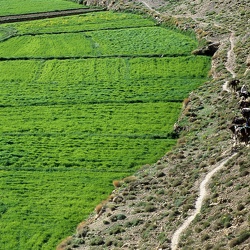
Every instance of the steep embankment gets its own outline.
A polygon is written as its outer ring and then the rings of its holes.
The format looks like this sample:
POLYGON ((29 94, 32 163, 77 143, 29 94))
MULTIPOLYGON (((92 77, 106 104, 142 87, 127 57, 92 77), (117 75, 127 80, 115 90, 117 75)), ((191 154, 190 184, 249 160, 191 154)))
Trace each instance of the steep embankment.
MULTIPOLYGON (((108 201, 100 205, 89 219, 78 226, 76 234, 63 242, 57 249, 63 249, 70 246, 74 249, 185 249, 229 249, 235 247, 235 249, 247 249, 250 243, 249 218, 250 205, 249 184, 249 148, 241 145, 237 148, 232 148, 231 136, 228 130, 227 126, 235 115, 241 115, 237 103, 239 98, 230 91, 225 83, 236 77, 243 83, 249 86, 250 79, 248 58, 250 54, 248 20, 250 12, 250 7, 248 1, 179 1, 175 3, 163 1, 150 1, 131 2, 123 1, 114 3, 110 1, 99 3, 115 9, 126 9, 151 14, 160 22, 170 22, 182 29, 192 29, 196 32, 198 39, 220 43, 219 48, 213 56, 213 60, 211 72, 212 80, 191 93, 188 99, 184 101, 183 109, 178 122, 178 128, 180 132, 180 138, 176 147, 151 166, 145 166, 133 177, 124 180, 124 185, 113 192, 108 201)), ((98 1, 90 1, 86 4, 98 4, 98 1)))

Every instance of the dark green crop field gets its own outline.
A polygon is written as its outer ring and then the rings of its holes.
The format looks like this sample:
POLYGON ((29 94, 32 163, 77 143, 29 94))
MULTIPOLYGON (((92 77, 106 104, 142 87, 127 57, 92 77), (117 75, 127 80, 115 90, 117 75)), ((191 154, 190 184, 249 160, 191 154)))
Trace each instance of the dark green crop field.
POLYGON ((197 47, 197 41, 192 36, 157 25, 151 20, 137 15, 107 12, 99 12, 75 16, 0 25, 0 185, 1 189, 0 210, 0 249, 8 250, 12 249, 29 250, 44 249, 49 250, 54 249, 60 240, 73 233, 77 224, 87 217, 98 203, 107 197, 112 190, 112 181, 131 175, 142 165, 154 163, 177 143, 173 131, 173 124, 177 121, 182 105, 183 99, 193 90, 207 80, 210 67, 210 58, 191 55, 191 51, 197 47))

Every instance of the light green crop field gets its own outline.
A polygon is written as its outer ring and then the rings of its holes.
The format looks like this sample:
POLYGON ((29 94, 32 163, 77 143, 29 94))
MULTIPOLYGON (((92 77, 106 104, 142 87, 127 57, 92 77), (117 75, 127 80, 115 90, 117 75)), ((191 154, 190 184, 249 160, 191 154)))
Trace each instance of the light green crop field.
POLYGON ((83 8, 83 5, 80 5, 71 1, 63 0, 19 0, 21 1, 13 0, 0 0, 0 16, 8 15, 21 14, 30 13, 41 12, 50 11, 61 10, 79 8, 83 8))
POLYGON ((77 57, 82 55, 87 56, 111 56, 152 55, 156 54, 179 55, 187 55, 194 46, 195 42, 190 38, 165 28, 157 27, 142 27, 138 28, 129 28, 121 30, 107 30, 78 33, 70 33, 33 35, 25 35, 19 36, 6 40, 0 44, 0 57, 10 58, 13 57, 31 57, 35 58, 48 57, 77 57), (164 44, 167 38, 169 41, 168 45, 164 44))
POLYGON ((176 144, 176 139, 172 126, 177 120, 182 106, 182 102, 189 92, 206 82, 211 58, 191 55, 191 51, 197 47, 197 41, 191 36, 156 25, 153 21, 137 15, 107 12, 100 12, 88 14, 35 21, 0 25, 0 185, 1 189, 0 212, 0 249, 36 250, 41 249, 52 250, 65 237, 73 234, 76 226, 92 212, 95 206, 108 196, 112 190, 112 180, 132 175, 143 165, 154 163, 176 144))
POLYGON ((11 27, 18 35, 33 34, 39 34, 44 33, 50 34, 68 32, 72 33, 77 32, 100 30, 104 29, 105 30, 139 27, 155 26, 155 22, 149 19, 142 16, 127 13, 103 12, 97 12, 95 13, 88 13, 83 15, 67 16, 64 17, 40 20, 29 22, 31 21, 12 24, 7 24, 1 25, 1 29, 11 27))

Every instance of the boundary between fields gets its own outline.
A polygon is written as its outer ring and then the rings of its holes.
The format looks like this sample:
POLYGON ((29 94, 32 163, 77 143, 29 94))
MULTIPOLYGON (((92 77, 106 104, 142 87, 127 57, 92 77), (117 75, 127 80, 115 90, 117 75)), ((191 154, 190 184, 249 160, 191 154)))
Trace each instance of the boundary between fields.
POLYGON ((21 60, 25 61, 30 60, 42 60, 46 61, 51 60, 63 60, 82 59, 96 59, 115 58, 161 58, 166 58, 164 57, 171 58, 186 57, 190 57, 193 55, 187 54, 170 54, 172 55, 166 54, 147 54, 143 55, 139 54, 129 55, 117 55, 113 54, 115 55, 106 55, 90 56, 92 55, 86 56, 67 56, 59 57, 56 56, 42 57, 0 57, 0 61, 14 61, 21 60))
POLYGON ((16 15, 12 15, 0 16, 0 24, 7 23, 20 22, 33 20, 37 20, 42 19, 59 17, 66 16, 82 14, 93 12, 107 11, 105 10, 107 9, 99 9, 95 8, 91 9, 85 8, 80 8, 78 9, 74 9, 57 11, 41 12, 25 14, 16 15))

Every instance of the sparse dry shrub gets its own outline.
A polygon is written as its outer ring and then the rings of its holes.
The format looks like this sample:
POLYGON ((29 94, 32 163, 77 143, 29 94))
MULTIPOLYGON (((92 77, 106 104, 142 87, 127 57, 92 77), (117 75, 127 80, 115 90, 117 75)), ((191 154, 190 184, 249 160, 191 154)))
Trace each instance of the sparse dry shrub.
POLYGON ((176 159, 176 155, 175 154, 171 154, 169 157, 170 160, 175 160, 176 159))
MULTIPOLYGON (((156 166, 157 171, 158 170, 161 170, 165 168, 165 165, 160 165, 156 166)), ((163 161, 167 162, 167 160, 165 160, 163 161)))
POLYGON ((211 244, 207 244, 204 249, 207 250, 213 249, 213 245, 211 244))
POLYGON ((185 204, 183 207, 183 211, 185 212, 189 212, 188 211, 195 208, 194 204, 185 204))
POLYGON ((190 98, 185 98, 183 101, 183 107, 185 110, 188 105, 190 101, 190 98))
POLYGON ((182 183, 182 179, 175 179, 172 184, 173 187, 176 187, 181 185, 182 183))
POLYGON ((234 239, 230 241, 229 245, 231 248, 236 246, 237 245, 238 245, 247 240, 250 236, 250 231, 242 231, 237 238, 234 239))
POLYGON ((123 179, 124 183, 128 183, 133 182, 137 180, 137 177, 135 176, 130 176, 128 177, 127 177, 123 179))
POLYGON ((107 200, 105 200, 103 201, 95 207, 95 210, 96 214, 99 214, 106 205, 107 204, 107 200))
POLYGON ((167 175, 163 172, 158 172, 156 175, 157 178, 160 178, 165 176, 167 175))
POLYGON ((82 222, 78 224, 76 231, 77 234, 82 231, 83 228, 87 226, 87 225, 86 221, 82 221, 82 222))
POLYGON ((184 154, 180 152, 181 153, 176 154, 176 158, 179 159, 184 159, 185 157, 185 155, 184 154))
POLYGON ((240 177, 243 177, 248 175, 249 173, 249 171, 247 170, 242 171, 240 173, 240 177))
POLYGON ((190 106, 188 105, 187 105, 184 110, 183 113, 183 115, 188 116, 190 115, 192 110, 190 106))
POLYGON ((96 246, 105 244, 104 239, 100 236, 96 236, 98 237, 95 237, 91 240, 90 245, 92 246, 96 246))
POLYGON ((129 195, 129 191, 123 191, 121 194, 123 195, 121 196, 125 196, 129 195))
POLYGON ((88 227, 86 222, 84 221, 80 223, 77 227, 76 232, 76 236, 80 238, 84 238, 87 234, 89 230, 89 227, 88 227))
POLYGON ((210 238, 208 234, 203 234, 201 237, 201 241, 203 242, 209 239, 210 238))
POLYGON ((110 222, 106 220, 103 220, 103 224, 106 225, 110 224, 110 222))
POLYGON ((202 232, 202 228, 201 227, 197 227, 194 229, 196 233, 198 233, 202 232))
POLYGON ((153 212, 157 210, 157 209, 154 205, 150 204, 147 204, 145 207, 145 212, 153 212))
POLYGON ((177 145, 180 145, 178 146, 185 144, 186 142, 186 138, 184 137, 180 138, 177 140, 177 145))
POLYGON ((136 200, 136 195, 129 195, 125 198, 128 200, 136 200))
POLYGON ((121 225, 116 225, 112 227, 111 226, 109 233, 110 235, 114 235, 119 234, 123 232, 125 232, 125 230, 123 226, 121 225))
POLYGON ((246 207, 244 205, 240 203, 240 204, 237 205, 237 210, 240 211, 244 209, 246 207))
POLYGON ((114 187, 117 188, 122 186, 124 182, 121 180, 114 180, 113 183, 114 187))
POLYGON ((216 163, 216 159, 212 158, 210 158, 208 162, 210 166, 211 165, 214 165, 216 163))
POLYGON ((95 207, 95 211, 98 215, 99 214, 103 206, 103 204, 101 203, 99 204, 95 207))
POLYGON ((115 195, 113 194, 112 194, 108 196, 107 201, 112 201, 114 199, 115 195))
POLYGON ((203 168, 207 167, 207 164, 205 162, 202 162, 199 164, 199 168, 203 168))
POLYGON ((113 222, 120 220, 122 220, 126 219, 126 215, 122 214, 116 214, 118 215, 114 215, 110 217, 110 220, 113 222))
POLYGON ((117 209, 117 205, 113 204, 109 204, 108 207, 111 211, 115 211, 117 209))
POLYGON ((72 236, 70 236, 66 238, 56 247, 56 250, 66 250, 70 245, 72 241, 72 236))

